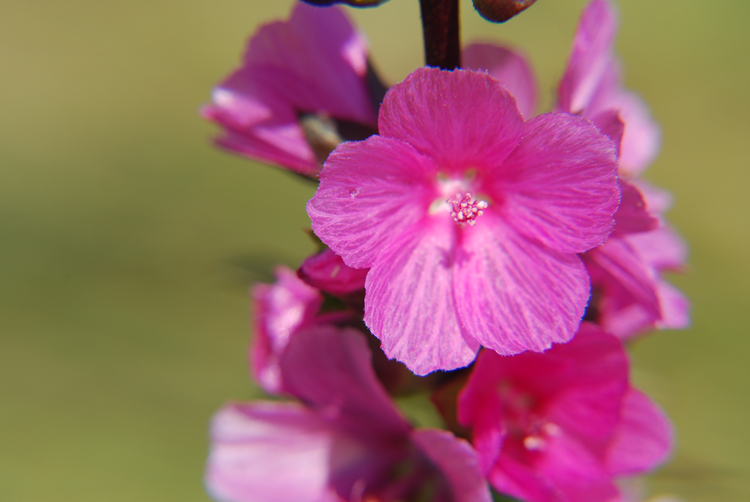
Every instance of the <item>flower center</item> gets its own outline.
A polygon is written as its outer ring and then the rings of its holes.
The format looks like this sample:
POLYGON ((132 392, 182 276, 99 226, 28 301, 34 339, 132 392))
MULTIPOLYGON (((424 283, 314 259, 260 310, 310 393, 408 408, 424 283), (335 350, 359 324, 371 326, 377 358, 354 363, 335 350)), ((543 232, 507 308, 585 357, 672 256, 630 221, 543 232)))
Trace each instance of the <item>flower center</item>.
POLYGON ((459 192, 456 194, 455 199, 449 199, 445 201, 451 206, 451 215, 456 223, 463 224, 467 223, 471 226, 475 226, 477 218, 483 214, 483 210, 488 207, 488 203, 483 200, 475 200, 470 192, 463 194, 459 192))

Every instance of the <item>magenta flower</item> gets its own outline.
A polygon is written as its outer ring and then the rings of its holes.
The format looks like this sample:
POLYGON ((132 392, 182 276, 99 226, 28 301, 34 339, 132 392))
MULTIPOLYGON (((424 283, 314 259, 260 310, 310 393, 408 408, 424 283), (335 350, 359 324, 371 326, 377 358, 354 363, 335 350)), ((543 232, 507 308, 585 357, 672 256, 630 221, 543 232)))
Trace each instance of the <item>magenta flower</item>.
POLYGON ((349 502, 381 501, 490 502, 491 498, 475 453, 468 443, 445 431, 430 429, 412 429, 395 408, 372 370, 369 351, 363 335, 351 329, 337 329, 330 326, 318 326, 301 331, 290 343, 279 362, 284 388, 304 403, 261 402, 228 405, 215 416, 212 427, 212 445, 207 468, 206 481, 209 492, 218 500, 230 502, 349 502))
POLYGON ((375 131, 376 113, 370 87, 376 79, 368 67, 367 48, 364 38, 351 24, 339 8, 317 8, 298 2, 288 21, 271 23, 262 27, 250 40, 241 66, 214 90, 211 103, 202 110, 204 117, 222 126, 225 132, 216 140, 218 145, 238 154, 280 166, 310 177, 319 171, 322 160, 341 140, 342 135, 363 138, 375 131))
POLYGON ((543 114, 524 123, 514 100, 497 81, 483 73, 461 70, 450 72, 427 68, 418 70, 387 92, 378 121, 380 136, 340 145, 326 161, 317 193, 307 206, 315 233, 352 268, 371 268, 366 277, 365 321, 389 357, 402 361, 417 375, 469 365, 481 344, 502 354, 544 350, 554 342, 568 341, 577 330, 589 293, 589 280, 578 254, 604 242, 611 231, 619 197, 614 149, 611 141, 586 120, 567 114, 543 114))
POLYGON ((502 492, 529 502, 608 502, 619 495, 613 478, 638 474, 652 469, 666 459, 672 447, 671 427, 664 413, 642 393, 630 386, 628 378, 628 360, 622 344, 613 336, 588 323, 582 323, 580 331, 570 343, 559 345, 542 354, 528 352, 512 357, 502 357, 490 351, 482 352, 466 386, 459 396, 458 415, 460 423, 471 428, 472 440, 491 485, 502 492))

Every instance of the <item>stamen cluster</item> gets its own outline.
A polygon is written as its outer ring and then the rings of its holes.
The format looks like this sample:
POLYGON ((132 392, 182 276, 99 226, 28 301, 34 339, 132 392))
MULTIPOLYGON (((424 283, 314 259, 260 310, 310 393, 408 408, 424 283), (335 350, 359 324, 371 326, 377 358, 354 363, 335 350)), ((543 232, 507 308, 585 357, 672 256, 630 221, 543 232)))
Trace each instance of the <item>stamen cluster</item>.
POLYGON ((460 224, 468 223, 470 226, 474 226, 478 217, 484 215, 483 210, 488 207, 488 202, 481 200, 474 200, 472 193, 468 192, 464 195, 457 193, 455 199, 449 199, 445 201, 451 205, 451 215, 454 221, 460 224))

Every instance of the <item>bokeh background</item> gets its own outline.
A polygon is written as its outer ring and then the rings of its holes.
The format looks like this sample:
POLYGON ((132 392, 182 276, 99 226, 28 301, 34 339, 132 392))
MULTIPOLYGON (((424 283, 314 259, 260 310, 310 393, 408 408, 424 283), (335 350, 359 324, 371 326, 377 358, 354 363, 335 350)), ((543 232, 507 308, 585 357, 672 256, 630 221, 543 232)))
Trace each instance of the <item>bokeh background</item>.
MULTIPOLYGON (((258 397, 247 376, 245 354, 249 336, 248 283, 269 279, 274 262, 295 265, 314 249, 302 231, 309 223, 303 207, 314 188, 282 172, 214 150, 208 141, 214 129, 196 116, 214 84, 237 65, 246 37, 263 21, 287 16, 292 0, 130 0, 126 2, 29 0, 0 2, 0 501, 206 501, 202 481, 209 417, 224 401, 258 397)), ((621 30, 618 47, 626 67, 627 84, 645 97, 664 130, 663 152, 646 177, 676 194, 676 205, 668 216, 691 244, 690 268, 674 281, 693 300, 693 327, 685 332, 661 332, 636 344, 634 379, 666 407, 678 429, 678 447, 673 461, 650 480, 654 491, 675 493, 691 501, 750 501, 750 295, 746 292, 750 281, 750 93, 750 3, 745 0, 621 0, 621 30)), ((505 26, 483 22, 467 0, 463 2, 463 38, 507 41, 525 50, 538 71, 543 103, 550 104, 584 0, 541 1, 505 26)), ((398 82, 423 61, 417 0, 393 0, 380 9, 350 11, 370 39, 375 62, 388 82, 398 82)))

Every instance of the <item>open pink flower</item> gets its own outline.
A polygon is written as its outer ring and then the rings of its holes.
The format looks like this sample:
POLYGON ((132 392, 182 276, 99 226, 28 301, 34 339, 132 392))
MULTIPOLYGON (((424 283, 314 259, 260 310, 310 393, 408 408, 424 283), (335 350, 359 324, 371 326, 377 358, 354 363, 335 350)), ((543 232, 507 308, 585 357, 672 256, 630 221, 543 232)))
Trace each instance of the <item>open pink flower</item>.
POLYGON ((480 344, 503 354, 544 350, 554 342, 569 341, 578 327, 589 293, 589 279, 577 254, 603 243, 613 227, 613 216, 619 201, 614 148, 611 141, 586 120, 567 114, 544 114, 524 123, 514 100, 499 82, 484 73, 461 70, 450 72, 427 68, 418 70, 389 90, 381 107, 378 124, 380 136, 340 145, 326 161, 318 191, 307 207, 315 233, 352 268, 371 268, 366 278, 365 321, 389 357, 402 361, 417 374, 465 366, 473 360, 480 344))
POLYGON ((322 160, 344 136, 363 138, 375 131, 376 109, 371 93, 371 87, 377 80, 368 64, 366 42, 340 9, 334 7, 324 9, 298 3, 288 21, 271 23, 261 27, 250 40, 240 68, 213 90, 212 103, 202 110, 204 117, 222 126, 225 132, 215 141, 221 146, 238 154, 280 166, 310 177, 319 171, 322 160))
POLYGON ((530 502, 608 502, 619 495, 614 479, 619 476, 630 476, 650 470, 665 460, 671 449, 672 439, 670 424, 662 411, 643 394, 629 385, 627 356, 620 341, 591 324, 583 323, 580 331, 570 343, 559 345, 542 354, 528 352, 510 357, 503 357, 489 351, 482 352, 466 386, 459 396, 458 413, 459 421, 471 429, 473 442, 491 484, 499 491, 530 502))
POLYGON ((329 326, 315 326, 301 331, 289 344, 280 361, 281 376, 285 389, 303 403, 260 402, 228 405, 215 416, 212 426, 212 444, 206 474, 207 489, 218 500, 229 502, 347 502, 381 501, 491 502, 490 494, 475 453, 469 444, 446 431, 431 429, 413 429, 395 408, 373 373, 366 341, 362 334, 351 329, 339 329, 329 326))

